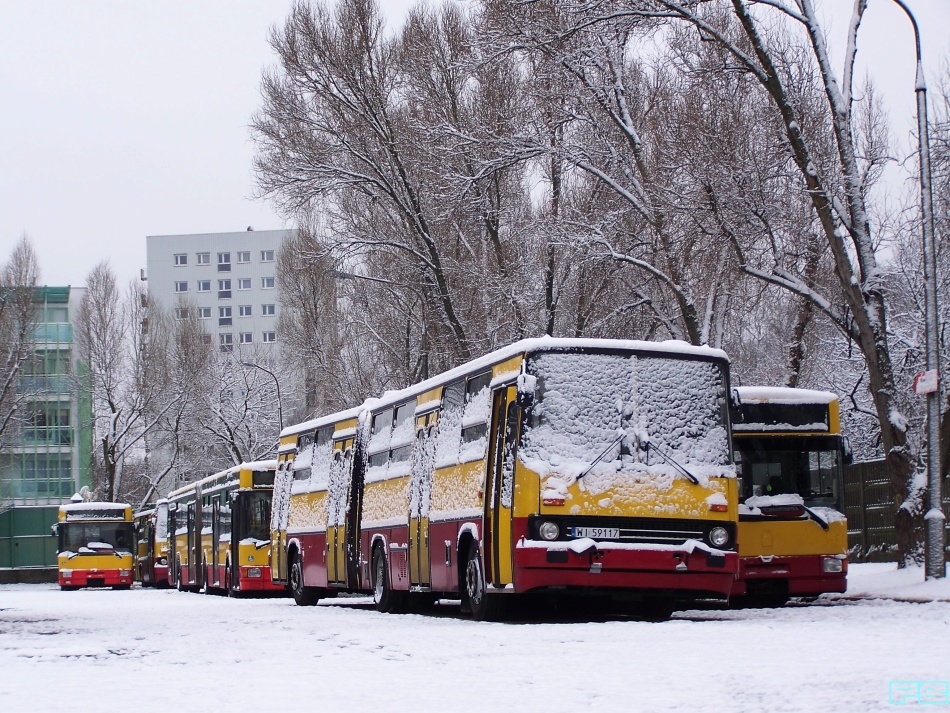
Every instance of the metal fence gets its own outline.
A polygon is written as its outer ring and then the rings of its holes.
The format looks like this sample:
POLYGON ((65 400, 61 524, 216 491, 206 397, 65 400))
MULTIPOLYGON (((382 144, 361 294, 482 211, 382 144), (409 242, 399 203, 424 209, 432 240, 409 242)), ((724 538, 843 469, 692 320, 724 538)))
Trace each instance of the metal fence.
MULTIPOLYGON (((848 521, 848 539, 850 559, 856 562, 896 561, 896 538, 893 522, 894 514, 899 504, 894 502, 890 494, 890 487, 883 459, 853 464, 845 468, 845 508, 848 521)), ((944 513, 950 513, 950 489, 945 481, 943 489, 944 513)), ((945 535, 945 542, 950 542, 950 538, 945 535)))

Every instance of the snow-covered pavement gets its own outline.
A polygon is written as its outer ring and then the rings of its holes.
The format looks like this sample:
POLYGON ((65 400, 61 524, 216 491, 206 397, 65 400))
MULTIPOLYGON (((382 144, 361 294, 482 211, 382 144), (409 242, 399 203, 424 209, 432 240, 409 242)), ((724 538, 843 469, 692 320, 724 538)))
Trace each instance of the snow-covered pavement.
MULTIPOLYGON (((436 615, 381 615, 365 600, 343 599, 313 608, 297 608, 290 599, 233 599, 155 590, 61 592, 51 585, 0 585, 0 711, 303 711, 566 711, 892 711, 890 682, 950 682, 950 600, 919 603, 882 598, 836 599, 772 610, 678 612, 669 622, 474 623, 460 616, 456 607, 440 607, 436 615)), ((879 596, 882 589, 917 588, 911 599, 950 597, 946 582, 917 584, 884 564, 854 567, 851 590, 868 597, 879 596)), ((950 710, 950 699, 925 710, 950 710)))

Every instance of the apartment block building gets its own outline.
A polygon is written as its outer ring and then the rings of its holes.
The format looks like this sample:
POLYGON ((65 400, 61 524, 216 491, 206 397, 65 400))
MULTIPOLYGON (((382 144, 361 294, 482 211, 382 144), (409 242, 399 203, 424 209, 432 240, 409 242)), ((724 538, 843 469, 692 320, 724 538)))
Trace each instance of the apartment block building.
POLYGON ((277 317, 280 309, 276 281, 276 257, 282 242, 294 233, 290 230, 248 231, 235 232, 147 236, 147 280, 149 296, 179 317, 185 317, 187 309, 196 309, 212 343, 222 351, 274 350, 277 339, 277 317))

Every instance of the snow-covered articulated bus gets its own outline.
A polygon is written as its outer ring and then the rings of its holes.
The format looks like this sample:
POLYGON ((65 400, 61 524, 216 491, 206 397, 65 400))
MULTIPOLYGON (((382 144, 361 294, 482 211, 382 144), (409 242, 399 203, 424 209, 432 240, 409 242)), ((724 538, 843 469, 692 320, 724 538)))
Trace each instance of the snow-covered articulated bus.
POLYGON ((745 387, 736 389, 735 407, 732 415, 734 456, 738 467, 740 498, 739 523, 740 576, 732 593, 734 602, 758 605, 781 605, 791 596, 808 597, 827 592, 845 592, 847 569, 847 525, 844 513, 842 466, 851 455, 841 434, 838 400, 834 393, 791 388, 745 387))
POLYGON ((464 607, 479 619, 498 617, 508 601, 524 594, 601 596, 665 614, 677 601, 729 596, 736 574, 737 488, 730 450, 727 358, 722 351, 673 343, 543 338, 518 342, 414 386, 367 401, 362 406, 284 429, 281 435, 272 524, 275 582, 288 582, 298 604, 309 604, 340 591, 371 591, 380 610, 393 611, 439 597, 461 597, 464 607))
POLYGON ((58 520, 53 532, 58 538, 58 581, 62 590, 71 590, 86 587, 111 587, 115 589, 129 589, 133 581, 133 531, 131 506, 124 503, 78 501, 59 507, 58 520))
POLYGON ((285 590, 283 586, 274 585, 271 580, 269 526, 276 459, 240 464, 173 491, 168 497, 169 567, 169 583, 181 590, 228 593, 234 595, 249 592, 277 592, 285 590))

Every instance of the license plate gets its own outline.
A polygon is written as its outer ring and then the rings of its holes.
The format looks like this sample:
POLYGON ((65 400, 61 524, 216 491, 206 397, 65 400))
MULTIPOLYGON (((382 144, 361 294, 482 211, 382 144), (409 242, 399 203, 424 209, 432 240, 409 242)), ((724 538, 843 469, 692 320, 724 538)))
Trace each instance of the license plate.
POLYGON ((573 536, 576 538, 588 537, 586 538, 597 539, 615 540, 620 538, 620 532, 619 528, 592 527, 573 527, 573 536))

